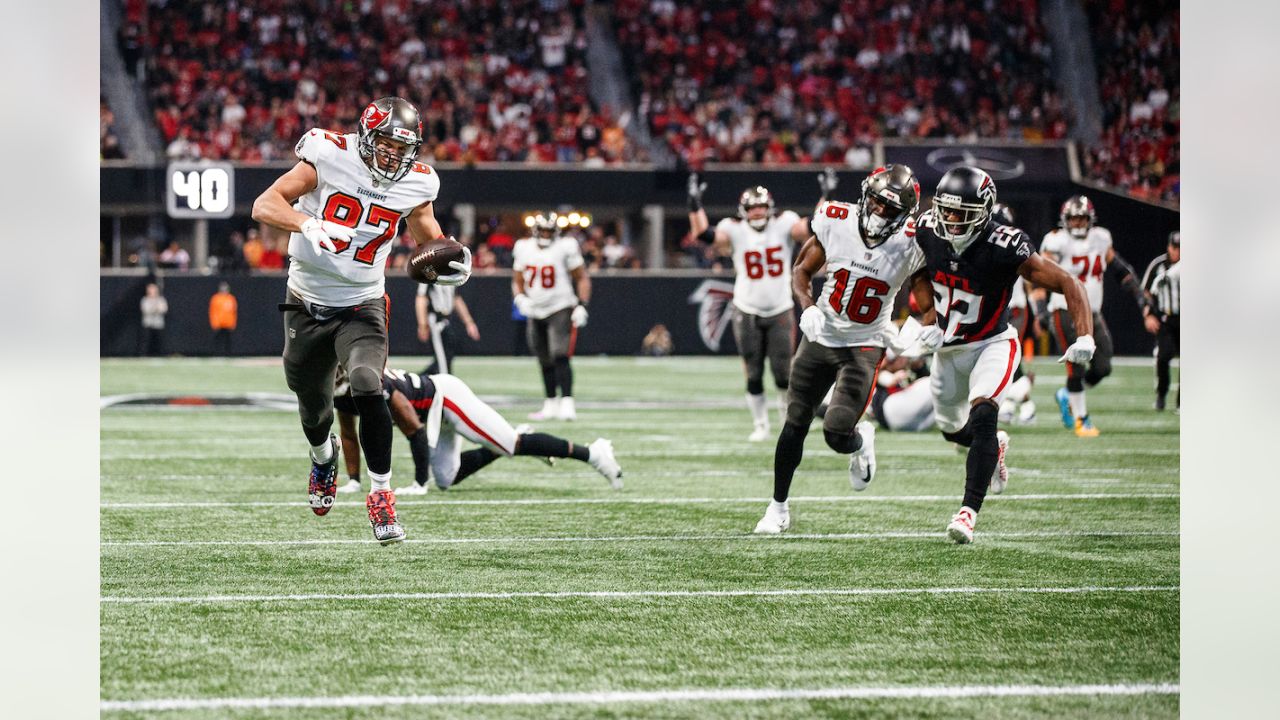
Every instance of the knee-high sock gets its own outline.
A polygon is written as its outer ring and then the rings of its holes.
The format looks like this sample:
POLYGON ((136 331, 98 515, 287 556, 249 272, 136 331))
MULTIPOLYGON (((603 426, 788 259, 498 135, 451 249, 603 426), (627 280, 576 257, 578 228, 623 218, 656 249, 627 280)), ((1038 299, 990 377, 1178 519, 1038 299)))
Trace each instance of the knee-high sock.
POLYGON ((544 397, 548 398, 552 398, 556 397, 556 374, 554 365, 545 365, 540 366, 544 388, 544 397))
POLYGON ((573 375, 569 357, 555 357, 554 370, 555 385, 559 387, 561 396, 566 397, 573 397, 573 375))
POLYGON ((981 509, 992 475, 996 469, 998 457, 997 422, 997 410, 992 404, 984 402, 973 408, 967 424, 972 431, 972 440, 966 461, 966 479, 963 505, 972 508, 975 512, 981 509))
POLYGON ((576 444, 564 439, 544 433, 527 433, 519 436, 514 454, 519 455, 543 457, 571 458, 585 462, 589 459, 589 450, 587 446, 576 444))
POLYGON ((794 473, 802 460, 804 441, 808 431, 807 427, 788 422, 783 425, 777 442, 774 461, 774 484, 773 499, 777 502, 783 502, 787 500, 794 473))
POLYGON ((486 448, 482 447, 461 453, 459 469, 450 487, 455 486, 467 477, 493 462, 501 456, 486 448))
POLYGON ((352 395, 359 412, 359 436, 367 467, 371 474, 385 475, 391 473, 391 456, 393 428, 392 419, 384 398, 379 395, 352 395))

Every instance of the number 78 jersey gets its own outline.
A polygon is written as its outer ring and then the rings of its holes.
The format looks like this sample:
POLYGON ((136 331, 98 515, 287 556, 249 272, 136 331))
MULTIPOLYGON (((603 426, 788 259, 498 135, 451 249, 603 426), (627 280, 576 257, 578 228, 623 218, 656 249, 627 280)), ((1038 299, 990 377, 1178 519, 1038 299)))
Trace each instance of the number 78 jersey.
POLYGON ((317 253, 301 233, 291 233, 289 244, 290 265, 288 285, 298 296, 310 302, 333 307, 348 307, 384 295, 384 271, 401 219, 419 206, 436 199, 440 186, 439 176, 428 166, 417 162, 403 179, 395 183, 375 182, 358 150, 356 134, 338 134, 314 128, 301 138, 294 149, 298 159, 313 166, 317 174, 317 187, 297 200, 294 208, 305 214, 355 229, 358 235, 351 241, 333 240, 337 250, 317 253))
POLYGON ((816 341, 827 347, 872 346, 883 347, 890 328, 894 297, 902 283, 924 265, 924 255, 915 240, 915 227, 911 219, 897 232, 875 247, 869 247, 860 232, 859 206, 847 203, 829 202, 818 207, 811 221, 812 231, 825 252, 827 276, 816 304, 824 314, 826 322, 816 341))

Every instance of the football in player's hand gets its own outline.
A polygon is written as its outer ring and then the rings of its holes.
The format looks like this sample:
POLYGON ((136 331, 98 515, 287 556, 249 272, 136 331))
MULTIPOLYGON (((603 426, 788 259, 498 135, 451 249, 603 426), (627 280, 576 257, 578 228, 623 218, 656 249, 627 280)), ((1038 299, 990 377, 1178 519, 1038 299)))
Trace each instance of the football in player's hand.
POLYGON ((456 271, 448 265, 453 261, 462 261, 464 257, 464 249, 461 243, 451 237, 433 240, 421 246, 409 257, 406 268, 408 275, 419 283, 434 283, 438 276, 452 274, 456 271))

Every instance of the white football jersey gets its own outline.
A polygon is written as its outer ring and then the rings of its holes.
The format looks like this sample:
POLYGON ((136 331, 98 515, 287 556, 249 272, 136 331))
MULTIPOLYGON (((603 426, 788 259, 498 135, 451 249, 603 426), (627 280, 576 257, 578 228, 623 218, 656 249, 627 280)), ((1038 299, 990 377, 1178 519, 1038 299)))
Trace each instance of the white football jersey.
POLYGON ((861 234, 858 221, 859 205, 832 201, 818 206, 810 225, 826 256, 826 279, 816 303, 825 316, 824 328, 815 341, 828 347, 872 346, 883 347, 890 332, 894 299, 902 283, 924 266, 924 253, 916 242, 914 220, 908 220, 900 230, 876 247, 868 248, 861 234))
POLYGON ((770 219, 762 231, 756 231, 741 219, 725 218, 716 227, 716 232, 725 234, 730 238, 735 275, 733 305, 743 312, 759 316, 771 316, 792 309, 794 303, 791 293, 791 272, 794 242, 790 236, 791 227, 801 219, 797 213, 787 210, 770 219))
POLYGON ((351 242, 335 240, 336 252, 322 250, 319 255, 301 233, 291 233, 288 250, 290 258, 288 286, 298 296, 310 302, 333 307, 348 307, 384 295, 384 271, 401 219, 416 208, 437 198, 440 185, 438 174, 426 164, 415 163, 412 170, 398 182, 375 181, 358 151, 356 134, 339 134, 312 128, 295 146, 295 155, 316 169, 318 180, 317 188, 297 199, 294 208, 308 215, 355 228, 358 234, 351 242))
POLYGON ((1020 276, 1014 282, 1008 305, 1009 308, 1017 308, 1026 309, 1028 302, 1023 280, 1020 276))
MULTIPOLYGON (((1041 253, 1052 253, 1056 255, 1058 264, 1084 285, 1092 312, 1100 312, 1103 301, 1103 277, 1107 264, 1107 254, 1112 245, 1112 238, 1109 230, 1094 225, 1084 239, 1076 239, 1060 228, 1053 230, 1045 235, 1040 248, 1041 253)), ((1066 297, 1054 292, 1050 297, 1048 310, 1067 309, 1066 297)))
POLYGON ((543 319, 558 311, 575 306, 578 302, 570 272, 585 265, 577 240, 570 237, 561 237, 545 248, 541 247, 535 238, 529 237, 516 241, 513 251, 513 270, 524 274, 525 294, 532 300, 530 316, 536 319, 543 319))

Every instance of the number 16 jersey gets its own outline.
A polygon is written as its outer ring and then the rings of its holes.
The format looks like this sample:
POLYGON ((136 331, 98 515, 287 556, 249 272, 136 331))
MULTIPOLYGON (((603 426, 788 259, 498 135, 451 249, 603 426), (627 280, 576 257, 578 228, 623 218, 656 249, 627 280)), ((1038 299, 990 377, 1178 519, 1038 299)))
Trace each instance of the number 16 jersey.
POLYGON ((889 335, 894 298, 901 284, 924 265, 924 257, 914 238, 915 224, 909 219, 901 229, 875 247, 869 247, 860 232, 858 205, 829 201, 818 208, 811 221, 812 231, 826 254, 826 279, 816 303, 825 316, 824 328, 815 340, 826 347, 876 346, 883 347, 889 335))

